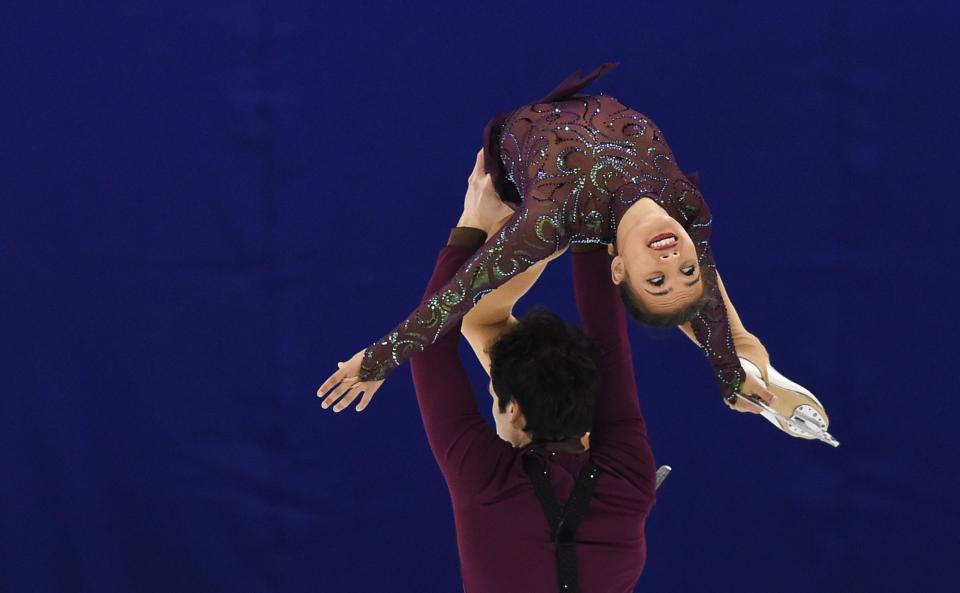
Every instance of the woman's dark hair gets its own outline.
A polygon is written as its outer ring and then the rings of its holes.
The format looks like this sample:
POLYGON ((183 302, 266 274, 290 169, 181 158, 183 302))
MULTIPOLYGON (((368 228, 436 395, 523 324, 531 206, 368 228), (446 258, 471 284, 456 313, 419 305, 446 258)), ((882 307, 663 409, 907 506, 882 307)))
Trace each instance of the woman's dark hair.
POLYGON ((521 318, 516 326, 501 336, 488 350, 491 360, 491 380, 499 401, 500 412, 504 412, 511 400, 518 403, 526 420, 523 430, 530 435, 534 442, 557 441, 582 435, 591 430, 595 400, 600 386, 599 364, 600 352, 599 345, 574 325, 568 325, 558 316, 538 305, 521 318))

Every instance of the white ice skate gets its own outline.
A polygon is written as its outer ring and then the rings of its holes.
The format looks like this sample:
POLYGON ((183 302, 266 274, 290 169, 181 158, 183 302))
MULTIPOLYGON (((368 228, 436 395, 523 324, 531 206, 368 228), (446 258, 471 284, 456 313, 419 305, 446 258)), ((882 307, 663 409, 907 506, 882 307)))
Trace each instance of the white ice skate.
MULTIPOLYGON (((772 407, 755 397, 741 395, 744 400, 761 409, 761 415, 784 432, 794 437, 820 440, 834 447, 839 446, 839 442, 828 433, 829 418, 819 400, 806 388, 788 379, 778 372, 772 365, 768 365, 769 384, 765 384, 768 390, 778 396, 772 407)), ((759 368, 752 362, 741 357, 740 361, 745 371, 763 382, 763 378, 759 368)))

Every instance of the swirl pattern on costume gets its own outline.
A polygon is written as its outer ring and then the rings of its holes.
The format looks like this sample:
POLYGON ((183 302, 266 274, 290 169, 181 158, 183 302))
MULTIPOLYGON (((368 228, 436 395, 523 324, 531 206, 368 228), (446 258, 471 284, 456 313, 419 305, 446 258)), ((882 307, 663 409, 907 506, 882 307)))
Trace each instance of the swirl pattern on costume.
POLYGON ((519 206, 503 228, 486 242, 437 293, 430 296, 388 334, 365 349, 360 380, 381 380, 416 352, 421 351, 444 334, 485 295, 534 264, 572 243, 611 243, 615 237, 617 225, 628 208, 643 197, 652 198, 686 229, 695 244, 709 303, 691 323, 696 336, 715 373, 721 391, 725 397, 735 392, 746 376, 739 363, 715 273, 716 267, 709 244, 712 216, 695 177, 682 174, 660 129, 647 117, 608 95, 574 95, 562 88, 578 90, 610 68, 603 66, 581 81, 571 76, 547 97, 552 100, 526 105, 505 116, 497 115, 485 129, 485 153, 495 155, 500 161, 489 168, 500 197, 519 206))

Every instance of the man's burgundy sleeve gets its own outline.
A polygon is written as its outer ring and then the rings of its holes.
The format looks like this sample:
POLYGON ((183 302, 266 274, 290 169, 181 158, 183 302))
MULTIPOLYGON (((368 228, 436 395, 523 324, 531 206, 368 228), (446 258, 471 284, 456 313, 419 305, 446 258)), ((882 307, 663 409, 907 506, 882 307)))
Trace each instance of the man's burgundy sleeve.
MULTIPOLYGON (((455 326, 428 347, 410 358, 411 370, 416 394, 429 444, 453 496, 463 498, 480 491, 491 477, 501 458, 511 451, 511 445, 499 437, 481 414, 470 382, 459 355, 459 346, 462 320, 457 320, 455 326)), ((461 266, 475 252, 475 246, 463 244, 446 245, 440 252, 432 276, 424 294, 428 297, 450 280, 461 266)))
POLYGON ((626 311, 610 275, 610 259, 605 249, 585 252, 575 252, 571 254, 576 303, 585 333, 600 343, 602 352, 601 371, 601 389, 596 399, 593 426, 590 436, 591 450, 595 456, 602 457, 620 473, 632 481, 645 496, 652 498, 655 467, 638 399, 631 349, 626 326, 626 311))
POLYGON ((604 390, 595 404, 594 429, 598 434, 609 424, 641 416, 637 395, 632 356, 627 330, 625 309, 616 287, 611 280, 608 254, 605 249, 571 254, 576 303, 585 333, 599 342, 603 352, 602 369, 604 390))

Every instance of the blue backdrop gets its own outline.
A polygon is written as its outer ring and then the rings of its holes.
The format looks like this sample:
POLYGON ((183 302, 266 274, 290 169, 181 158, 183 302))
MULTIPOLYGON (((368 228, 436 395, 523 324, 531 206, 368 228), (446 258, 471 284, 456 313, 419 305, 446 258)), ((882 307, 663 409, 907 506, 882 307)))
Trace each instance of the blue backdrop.
MULTIPOLYGON (((47 7, 21 0, 0 7, 0 122, 0 365, 0 592, 461 592, 450 503, 421 426, 407 365, 389 378, 365 413, 322 411, 314 391, 341 361, 388 331, 414 307, 459 210, 487 118, 542 96, 573 70, 619 60, 621 67, 594 85, 653 118, 667 135, 683 170, 698 170, 715 216, 714 248, 727 288, 747 327, 765 343, 776 368, 813 390, 826 404, 840 449, 787 437, 757 416, 733 413, 721 404, 706 359, 679 331, 663 336, 631 326, 640 395, 658 462, 674 466, 648 524, 649 559, 638 592, 955 592, 950 570, 958 545, 956 449, 958 321, 952 303, 959 208, 951 184, 958 147, 956 14, 946 4, 897 2, 549 3, 529 8, 509 3, 120 2, 47 7)), ((517 312, 541 302, 575 321, 568 258, 553 263, 517 312)), ((482 408, 490 413, 481 370, 463 344, 482 408)))

